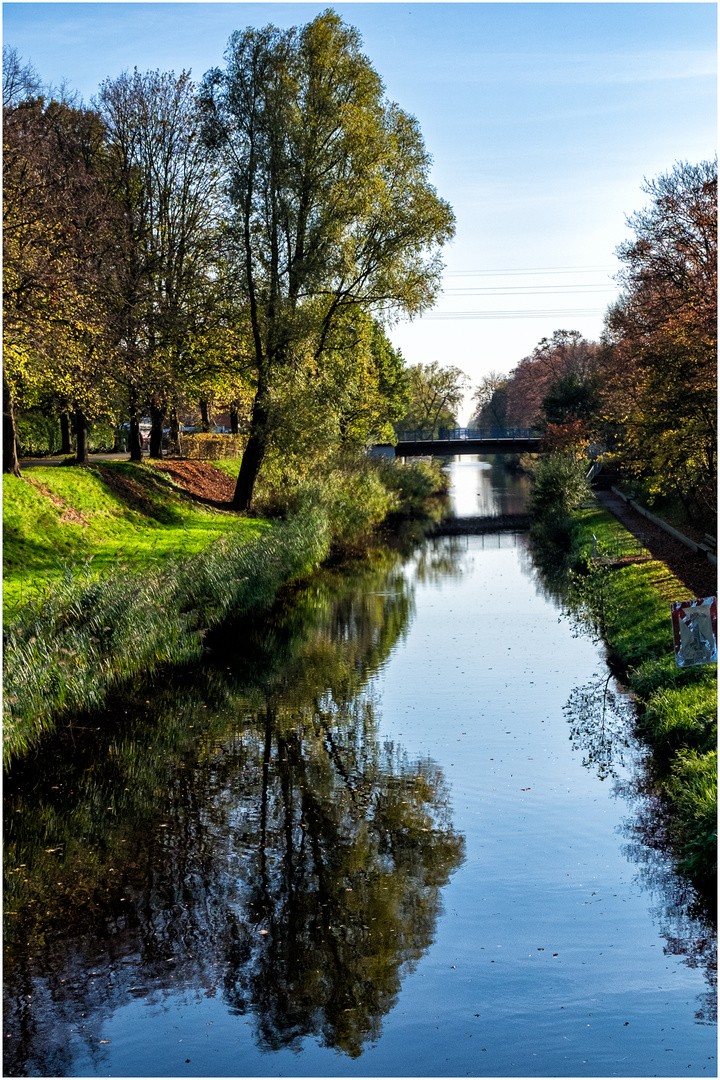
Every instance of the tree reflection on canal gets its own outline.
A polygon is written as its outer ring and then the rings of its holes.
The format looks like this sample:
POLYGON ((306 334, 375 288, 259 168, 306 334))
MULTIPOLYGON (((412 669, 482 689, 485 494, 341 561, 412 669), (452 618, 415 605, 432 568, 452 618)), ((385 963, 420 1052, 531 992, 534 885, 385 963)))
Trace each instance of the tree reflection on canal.
POLYGON ((640 752, 632 733, 636 714, 634 699, 623 692, 611 672, 573 691, 564 709, 573 749, 582 752, 582 764, 603 780, 610 778, 614 795, 633 809, 620 828, 627 842, 623 848, 624 857, 638 868, 635 879, 639 888, 653 898, 651 915, 665 941, 664 952, 682 958, 686 965, 703 971, 708 989, 699 997, 695 1015, 698 1022, 714 1025, 717 1020, 717 959, 715 913, 711 897, 701 897, 687 880, 675 870, 671 844, 667 834, 668 810, 653 774, 652 758, 640 752))
POLYGON ((406 580, 386 559, 360 592, 349 574, 341 582, 328 575, 301 591, 258 628, 242 622, 211 642, 210 663, 163 688, 146 691, 116 705, 114 715, 82 718, 6 784, 6 953, 5 1072, 10 1075, 71 1075, 74 1039, 100 1052, 103 1019, 131 999, 158 1000, 180 991, 223 996, 232 1012, 253 1017, 257 1044, 266 1049, 297 1046, 306 1035, 356 1058, 366 1042, 377 1038, 404 978, 431 943, 441 904, 439 891, 463 859, 463 838, 453 831, 444 776, 432 760, 411 761, 399 748, 381 741, 377 701, 363 689, 405 631, 413 603, 406 580))

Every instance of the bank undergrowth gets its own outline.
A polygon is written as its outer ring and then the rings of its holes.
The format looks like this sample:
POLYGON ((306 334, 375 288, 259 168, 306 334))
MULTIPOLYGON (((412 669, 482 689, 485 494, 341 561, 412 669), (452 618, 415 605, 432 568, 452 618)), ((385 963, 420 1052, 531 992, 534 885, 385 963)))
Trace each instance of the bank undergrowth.
POLYGON ((570 615, 607 645, 610 664, 637 698, 636 732, 653 751, 653 771, 670 808, 668 830, 679 870, 693 880, 707 895, 713 892, 717 861, 717 664, 681 668, 675 663, 669 602, 693 598, 688 589, 672 575, 665 565, 640 551, 633 537, 606 511, 593 503, 589 489, 583 483, 584 462, 549 460, 538 465, 535 485, 533 535, 541 566, 564 590, 570 615))
POLYGON ((130 678, 166 665, 183 663, 201 654, 203 634, 233 617, 267 609, 283 585, 307 575, 333 552, 357 550, 390 515, 433 515, 443 482, 437 465, 403 466, 366 460, 341 466, 278 491, 266 484, 259 509, 274 520, 253 520, 179 502, 165 480, 147 466, 114 466, 132 477, 132 506, 117 506, 117 492, 107 491, 93 470, 50 470, 30 484, 15 480, 4 489, 10 552, 6 551, 6 581, 19 575, 31 597, 23 604, 14 597, 4 622, 5 653, 3 754, 5 766, 31 749, 60 717, 101 706, 108 692, 130 678), (73 545, 68 558, 57 557, 58 538, 73 545), (50 484, 64 488, 60 503, 53 502, 50 484), (26 551, 41 571, 28 575, 26 551), (62 529, 77 530, 69 542, 62 529), (115 535, 115 561, 108 547, 115 535), (188 522, 196 531, 190 544, 188 522), (132 530, 132 545, 124 531, 132 530))

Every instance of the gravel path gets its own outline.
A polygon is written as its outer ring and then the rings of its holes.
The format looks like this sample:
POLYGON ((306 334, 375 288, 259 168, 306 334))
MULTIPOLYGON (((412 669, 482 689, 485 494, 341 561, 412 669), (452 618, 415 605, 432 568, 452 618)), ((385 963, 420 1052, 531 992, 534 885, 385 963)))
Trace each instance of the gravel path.
POLYGON ((717 568, 700 552, 695 552, 644 517, 612 492, 598 490, 593 493, 599 502, 620 521, 625 528, 640 540, 656 559, 665 563, 671 572, 692 591, 696 599, 716 595, 717 581, 717 568))

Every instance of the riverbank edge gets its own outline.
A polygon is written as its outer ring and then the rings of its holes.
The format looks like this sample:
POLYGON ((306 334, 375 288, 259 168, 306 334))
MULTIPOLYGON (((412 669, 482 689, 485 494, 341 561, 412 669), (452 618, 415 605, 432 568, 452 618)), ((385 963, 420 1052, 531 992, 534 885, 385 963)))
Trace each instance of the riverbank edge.
POLYGON ((572 512, 574 535, 570 574, 575 583, 575 600, 607 648, 609 667, 633 693, 637 705, 635 733, 652 752, 652 775, 668 807, 668 833, 677 866, 712 903, 715 896, 717 863, 717 664, 679 669, 675 662, 671 630, 668 588, 672 581, 681 587, 671 599, 690 599, 678 592, 688 592, 659 559, 651 558, 601 567, 589 556, 595 542, 601 547, 611 529, 615 542, 618 530, 631 535, 611 512, 596 500, 597 511, 590 522, 587 509, 572 512), (659 626, 656 615, 652 626, 634 614, 645 606, 662 606, 667 612, 659 626), (601 575, 592 582, 593 571, 601 575))
POLYGON ((92 575, 89 560, 79 567, 66 566, 63 578, 47 591, 41 600, 23 607, 4 632, 3 761, 5 771, 37 745, 45 733, 52 731, 63 715, 99 708, 109 694, 136 678, 198 658, 203 650, 203 636, 229 619, 268 610, 283 587, 303 579, 325 562, 335 562, 373 542, 382 543, 411 525, 409 543, 422 538, 442 513, 437 491, 428 491, 428 477, 422 477, 425 489, 402 492, 371 535, 358 535, 354 544, 339 543, 332 509, 315 504, 271 522, 269 530, 253 541, 229 531, 186 560, 168 560, 164 566, 92 575))
POLYGON ((282 586, 306 575, 328 555, 330 530, 327 516, 317 511, 285 522, 275 522, 263 537, 249 542, 227 533, 184 562, 176 562, 154 571, 124 571, 93 578, 86 569, 68 571, 62 583, 37 604, 23 609, 5 632, 3 759, 5 769, 35 747, 65 713, 99 708, 109 694, 139 675, 148 675, 163 667, 186 663, 202 654, 204 633, 232 616, 266 610, 282 586))

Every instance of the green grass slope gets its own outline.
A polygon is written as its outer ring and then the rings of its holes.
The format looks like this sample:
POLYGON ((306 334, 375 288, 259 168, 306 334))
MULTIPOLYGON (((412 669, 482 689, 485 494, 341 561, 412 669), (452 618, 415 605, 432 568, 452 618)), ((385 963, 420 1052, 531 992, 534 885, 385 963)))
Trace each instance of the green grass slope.
POLYGON ((133 569, 158 568, 171 557, 186 559, 231 530, 250 541, 269 526, 264 520, 243 518, 205 507, 189 499, 167 476, 145 465, 126 462, 104 462, 102 470, 91 468, 33 467, 20 479, 5 475, 3 485, 3 618, 10 621, 21 605, 41 595, 47 585, 62 578, 63 564, 91 562, 93 572, 101 574, 126 566, 133 569))

